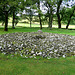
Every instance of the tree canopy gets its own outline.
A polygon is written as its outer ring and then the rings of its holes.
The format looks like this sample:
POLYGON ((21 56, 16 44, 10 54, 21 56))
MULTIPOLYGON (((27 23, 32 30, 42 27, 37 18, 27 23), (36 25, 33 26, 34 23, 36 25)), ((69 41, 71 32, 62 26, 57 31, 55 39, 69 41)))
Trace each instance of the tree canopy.
POLYGON ((5 27, 4 30, 7 31, 8 31, 8 18, 11 16, 13 18, 12 23, 12 28, 15 28, 14 25, 16 19, 19 19, 15 17, 17 16, 16 15, 20 13, 22 14, 25 10, 25 14, 28 16, 27 19, 29 16, 30 26, 31 28, 32 17, 37 14, 37 16, 39 19, 40 29, 42 29, 42 26, 44 21, 48 22, 48 26, 51 30, 52 29, 52 25, 55 18, 56 19, 58 23, 58 28, 61 28, 62 22, 66 22, 67 23, 66 28, 67 30, 68 28, 68 27, 71 21, 71 19, 74 19, 75 17, 74 15, 75 11, 75 1, 73 0, 0 0, 0 12, 1 10, 0 15, 0 19, 1 23, 3 21, 5 23, 5 27))

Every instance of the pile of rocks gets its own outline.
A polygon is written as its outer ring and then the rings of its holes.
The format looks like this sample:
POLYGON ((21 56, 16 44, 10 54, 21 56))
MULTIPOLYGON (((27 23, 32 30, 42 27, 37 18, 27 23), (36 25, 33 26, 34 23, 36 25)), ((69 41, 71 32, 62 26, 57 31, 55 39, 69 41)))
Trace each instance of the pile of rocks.
POLYGON ((61 34, 57 34, 42 32, 43 33, 37 32, 30 32, 28 33, 24 32, 20 32, 22 33, 12 33, 8 34, 0 35, 0 52, 6 54, 13 54, 11 55, 18 54, 22 56, 22 57, 29 58, 27 57, 32 58, 32 57, 36 58, 36 56, 38 56, 47 57, 48 59, 53 58, 64 57, 64 58, 68 56, 75 56, 75 36, 61 34))

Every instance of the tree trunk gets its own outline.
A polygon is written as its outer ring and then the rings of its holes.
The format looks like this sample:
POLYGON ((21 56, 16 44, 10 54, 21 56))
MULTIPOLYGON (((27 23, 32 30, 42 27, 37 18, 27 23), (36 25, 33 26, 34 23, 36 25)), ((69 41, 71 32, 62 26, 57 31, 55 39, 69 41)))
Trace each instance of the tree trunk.
POLYGON ((60 1, 57 3, 57 12, 58 24, 58 28, 61 28, 61 20, 59 12, 61 3, 62 3, 62 0, 58 0, 60 1))
MULTIPOLYGON (((38 13, 39 17, 40 25, 40 29, 42 29, 42 24, 41 15, 39 11, 39 15, 38 13)), ((38 0, 38 9, 40 10, 40 1, 38 0)))
POLYGON ((40 25, 40 29, 42 29, 42 23, 41 18, 39 13, 39 15, 40 25))
POLYGON ((49 16, 49 26, 48 26, 51 30, 52 28, 52 16, 53 15, 49 16))
POLYGON ((8 31, 8 11, 5 11, 5 26, 4 31, 8 31))
POLYGON ((68 29, 70 22, 71 18, 70 18, 66 27, 66 29, 68 29))
POLYGON ((74 7, 72 14, 71 14, 67 24, 66 29, 68 29, 71 19, 71 17, 72 17, 75 10, 75 9, 74 7))
POLYGON ((61 28, 61 21, 60 16, 61 15, 57 14, 58 20, 58 28, 61 28))
POLYGON ((29 15, 30 21, 30 27, 31 29, 31 25, 32 17, 32 12, 30 7, 30 17, 29 15))
POLYGON ((49 27, 51 30, 52 25, 51 27, 51 14, 49 12, 49 27))
POLYGON ((3 27, 5 22, 3 20, 2 25, 3 27))
POLYGON ((30 29, 31 27, 31 16, 30 18, 30 29))
POLYGON ((12 28, 15 29, 15 25, 14 27, 15 21, 15 12, 13 10, 13 19, 12 24, 12 28))
POLYGON ((50 7, 50 12, 48 13, 49 15, 49 28, 52 29, 52 25, 53 17, 52 11, 52 7, 50 7))
POLYGON ((52 30, 52 25, 53 17, 53 13, 51 16, 51 20, 50 24, 51 22, 51 27, 50 27, 52 30))
POLYGON ((15 22, 15 26, 19 23, 17 22, 19 21, 15 22))

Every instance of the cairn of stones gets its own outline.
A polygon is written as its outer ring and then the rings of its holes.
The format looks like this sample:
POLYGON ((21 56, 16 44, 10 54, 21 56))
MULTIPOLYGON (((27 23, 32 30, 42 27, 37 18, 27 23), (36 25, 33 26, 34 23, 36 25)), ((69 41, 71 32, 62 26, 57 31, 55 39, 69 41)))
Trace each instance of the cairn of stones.
POLYGON ((26 32, 16 33, 12 33, 0 35, 0 53, 2 53, 6 55, 11 54, 14 56, 14 55, 18 54, 24 58, 36 58, 38 56, 44 57, 49 59, 52 58, 57 58, 61 57, 65 58, 66 57, 75 56, 75 36, 60 34, 55 34, 51 33, 43 32, 40 30, 37 31, 39 32, 26 32))

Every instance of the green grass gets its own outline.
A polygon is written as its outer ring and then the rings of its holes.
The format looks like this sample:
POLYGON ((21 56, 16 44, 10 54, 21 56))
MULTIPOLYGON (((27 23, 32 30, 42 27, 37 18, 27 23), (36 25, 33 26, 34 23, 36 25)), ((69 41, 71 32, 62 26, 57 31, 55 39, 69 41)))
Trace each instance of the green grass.
MULTIPOLYGON (((0 34, 12 33, 17 32, 36 32, 41 28, 37 27, 31 27, 33 28, 27 27, 16 27, 16 29, 9 28, 7 32, 5 32, 3 28, 0 28, 0 34)), ((75 30, 70 30, 62 29, 54 28, 51 30, 47 28, 43 28, 42 31, 44 32, 55 33, 62 34, 75 35, 75 30)))
MULTIPOLYGON (((36 59, 31 59, 27 58, 29 59, 18 57, 20 56, 16 56, 12 58, 12 57, 5 56, 1 54, 0 55, 0 75, 75 75, 75 57, 60 58, 58 59, 53 58, 48 60, 49 59, 44 58, 44 59, 39 57, 36 59)), ((29 27, 16 27, 18 28, 14 29, 9 28, 8 31, 9 32, 5 32, 3 28, 0 28, 0 34, 12 33, 17 32, 38 32, 36 31, 40 29, 37 27, 27 28, 29 27)), ((41 31, 46 32, 54 33, 63 34, 74 35, 75 37, 75 30, 70 30, 60 29, 54 28, 51 30, 50 30, 47 28, 43 28, 43 30, 41 31)))
POLYGON ((44 58, 31 59, 27 58, 29 59, 18 57, 12 57, 14 58, 11 57, 7 58, 7 57, 2 55, 1 57, 0 55, 0 75, 75 75, 75 57, 61 58, 57 59, 53 58, 49 60, 44 58))

